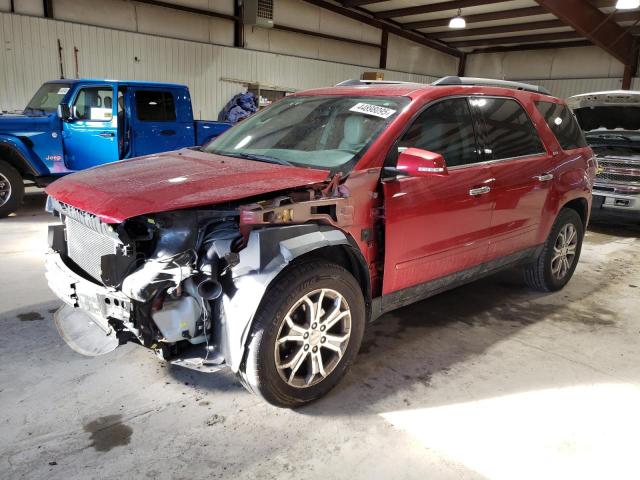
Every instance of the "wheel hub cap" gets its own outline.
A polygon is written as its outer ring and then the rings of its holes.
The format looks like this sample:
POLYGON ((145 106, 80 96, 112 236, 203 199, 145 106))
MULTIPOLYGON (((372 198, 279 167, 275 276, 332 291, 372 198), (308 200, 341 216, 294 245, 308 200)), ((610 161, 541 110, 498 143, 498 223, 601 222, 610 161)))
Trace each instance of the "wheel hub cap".
POLYGON ((337 291, 330 289, 319 289, 306 294, 291 307, 282 321, 276 338, 275 353, 276 368, 281 378, 289 385, 298 388, 305 388, 317 384, 330 374, 340 362, 349 342, 351 327, 351 313, 345 298, 337 291))

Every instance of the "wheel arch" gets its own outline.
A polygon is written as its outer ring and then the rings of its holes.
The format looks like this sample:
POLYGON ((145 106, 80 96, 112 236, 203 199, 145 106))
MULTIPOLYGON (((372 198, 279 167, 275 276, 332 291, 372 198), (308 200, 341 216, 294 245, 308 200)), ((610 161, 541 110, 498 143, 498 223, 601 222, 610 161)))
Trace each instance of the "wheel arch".
POLYGON ((586 232, 587 225, 589 218, 589 203, 586 198, 580 197, 571 200, 567 202, 563 205, 561 209, 571 209, 575 211, 580 217, 582 221, 583 226, 586 232))
POLYGON ((237 291, 233 298, 226 295, 223 298, 223 318, 219 319, 223 323, 222 344, 222 351, 232 371, 237 372, 245 359, 255 314, 262 305, 268 299, 267 294, 270 286, 287 274, 288 270, 303 262, 318 259, 334 263, 347 269, 355 278, 361 287, 366 307, 367 317, 371 311, 371 290, 369 273, 364 257, 348 234, 334 227, 314 224, 269 228, 251 232, 247 246, 240 254, 240 262, 234 269, 234 283, 237 291))
POLYGON ((29 160, 30 156, 24 144, 18 139, 5 136, 0 136, 0 160, 6 161, 10 165, 14 167, 20 174, 24 178, 35 178, 41 174, 37 171, 29 160))

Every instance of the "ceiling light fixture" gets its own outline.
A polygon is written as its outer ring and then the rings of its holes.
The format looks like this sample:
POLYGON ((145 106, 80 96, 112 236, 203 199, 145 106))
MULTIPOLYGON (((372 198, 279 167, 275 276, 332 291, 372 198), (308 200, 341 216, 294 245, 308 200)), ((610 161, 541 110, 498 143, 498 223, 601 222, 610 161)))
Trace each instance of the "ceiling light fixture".
POLYGON ((617 0, 616 7, 616 9, 624 10, 635 9, 640 7, 640 0, 617 0))
POLYGON ((466 23, 465 19, 461 16, 461 9, 459 9, 457 15, 450 20, 449 24, 449 28, 454 29, 462 29, 466 28, 466 23))

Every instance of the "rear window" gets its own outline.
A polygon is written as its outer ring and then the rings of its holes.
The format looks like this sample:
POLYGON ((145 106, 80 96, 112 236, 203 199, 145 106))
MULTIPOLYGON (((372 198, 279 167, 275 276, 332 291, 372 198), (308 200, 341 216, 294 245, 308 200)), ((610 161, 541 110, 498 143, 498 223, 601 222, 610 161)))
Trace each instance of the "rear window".
POLYGON ((168 91, 139 91, 135 92, 137 116, 140 121, 160 122, 165 121, 176 121, 176 115, 173 94, 168 91))
POLYGON ((512 99, 476 97, 471 99, 471 105, 480 112, 485 124, 485 153, 495 160, 512 158, 539 154, 545 151, 537 132, 529 117, 519 103, 512 99))
POLYGON ((549 102, 537 101, 536 106, 544 118, 547 124, 554 134, 563 150, 570 150, 572 149, 586 147, 587 145, 584 135, 579 125, 571 111, 566 105, 549 102))

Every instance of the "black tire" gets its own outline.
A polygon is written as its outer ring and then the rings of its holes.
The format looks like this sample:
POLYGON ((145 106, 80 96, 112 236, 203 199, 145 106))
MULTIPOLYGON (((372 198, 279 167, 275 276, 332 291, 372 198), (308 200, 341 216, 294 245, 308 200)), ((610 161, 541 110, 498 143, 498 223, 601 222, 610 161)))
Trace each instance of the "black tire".
MULTIPOLYGON (((24 183, 22 177, 16 169, 5 161, 0 160, 0 184, 8 183, 10 187, 10 191, 8 194, 8 198, 5 198, 2 193, 0 193, 0 218, 6 217, 17 210, 21 204, 24 196, 24 183)), ((3 190, 1 187, 0 192, 3 190)))
POLYGON ((566 208, 561 210, 557 218, 545 243, 542 251, 535 261, 525 267, 524 274, 527 285, 533 289, 544 292, 550 292, 560 290, 568 283, 572 276, 578 263, 581 251, 584 235, 584 227, 580 216, 575 210, 566 208), (552 260, 555 256, 554 249, 559 238, 560 233, 567 225, 572 225, 575 229, 577 234, 575 249, 575 255, 570 266, 564 275, 560 278, 553 274, 552 269, 552 260))
POLYGON ((271 404, 280 407, 293 408, 306 404, 327 394, 342 378, 354 360, 360 347, 365 325, 365 305, 361 288, 350 272, 340 266, 322 261, 306 261, 288 267, 270 286, 256 315, 245 355, 245 361, 238 374, 242 383, 249 391, 262 397, 271 404), (295 304, 306 295, 319 289, 330 289, 340 294, 346 302, 350 311, 350 335, 344 352, 330 372, 317 383, 302 388, 290 385, 280 374, 276 366, 276 342, 284 321, 284 317, 295 304))

